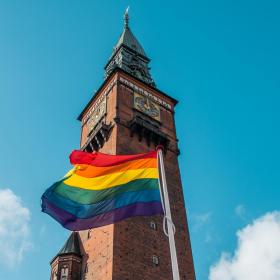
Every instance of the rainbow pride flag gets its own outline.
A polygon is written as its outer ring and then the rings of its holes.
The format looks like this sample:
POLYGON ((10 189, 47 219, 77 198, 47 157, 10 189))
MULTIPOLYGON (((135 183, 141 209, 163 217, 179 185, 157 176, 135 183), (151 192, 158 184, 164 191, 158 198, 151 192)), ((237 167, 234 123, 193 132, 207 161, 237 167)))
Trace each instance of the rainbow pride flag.
POLYGON ((149 216, 159 214, 163 214, 160 195, 158 179, 157 152, 155 151, 146 154, 126 155, 110 155, 99 153, 90 153, 74 150, 70 156, 70 161, 75 167, 67 173, 62 180, 55 183, 49 188, 45 192, 42 196, 42 211, 48 214, 66 228, 73 231, 83 230, 106 225, 120 221, 133 216, 149 216))

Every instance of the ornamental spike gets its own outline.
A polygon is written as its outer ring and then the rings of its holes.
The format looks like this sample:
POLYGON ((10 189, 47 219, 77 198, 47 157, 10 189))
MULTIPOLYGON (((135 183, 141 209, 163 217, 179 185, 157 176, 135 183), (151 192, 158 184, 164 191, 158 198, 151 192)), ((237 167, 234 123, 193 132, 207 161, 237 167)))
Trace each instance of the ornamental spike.
POLYGON ((129 6, 128 6, 125 12, 124 16, 125 28, 128 28, 129 26, 129 6))

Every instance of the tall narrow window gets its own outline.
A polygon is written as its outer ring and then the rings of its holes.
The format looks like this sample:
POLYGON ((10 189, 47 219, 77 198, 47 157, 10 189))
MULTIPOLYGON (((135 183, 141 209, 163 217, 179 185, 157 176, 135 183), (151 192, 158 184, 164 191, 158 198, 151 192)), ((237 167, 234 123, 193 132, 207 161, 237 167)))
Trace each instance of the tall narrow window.
POLYGON ((63 280, 67 280, 68 274, 68 267, 67 266, 63 266, 63 268, 61 270, 61 275, 60 279, 63 280))
POLYGON ((150 221, 150 228, 154 230, 157 230, 157 226, 155 222, 154 221, 150 221))
POLYGON ((88 262, 85 266, 85 271, 84 269, 85 274, 88 273, 88 262))
POLYGON ((159 257, 155 255, 153 255, 152 260, 153 264, 157 266, 159 265, 159 257))

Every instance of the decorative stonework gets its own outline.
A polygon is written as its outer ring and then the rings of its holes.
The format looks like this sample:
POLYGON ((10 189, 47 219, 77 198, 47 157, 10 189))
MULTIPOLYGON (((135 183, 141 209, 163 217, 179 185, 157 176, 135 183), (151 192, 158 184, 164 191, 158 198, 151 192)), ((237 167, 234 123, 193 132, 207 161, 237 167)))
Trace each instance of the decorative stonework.
MULTIPOLYGON (((110 83, 109 83, 101 95, 99 96, 91 107, 86 113, 83 117, 82 120, 82 124, 85 124, 88 120, 92 114, 108 94, 117 83, 117 80, 115 79, 110 83)), ((87 110, 89 105, 89 103, 86 108, 87 110)), ((85 112, 83 111, 81 114, 82 114, 85 112)), ((94 98, 95 100, 95 95, 94 98)))
POLYGON ((162 99, 158 97, 149 91, 140 86, 138 86, 134 83, 122 77, 119 78, 120 83, 126 86, 131 89, 131 90, 144 96, 150 99, 158 104, 162 106, 166 109, 171 110, 172 108, 172 106, 168 103, 162 99))
POLYGON ((87 142, 85 144, 82 148, 82 150, 89 152, 92 152, 97 151, 101 148, 102 148, 104 144, 108 139, 110 131, 112 127, 112 124, 105 124, 105 122, 99 122, 93 131, 92 129, 90 133, 88 136, 87 142))
POLYGON ((161 145, 164 147, 165 151, 168 149, 169 143, 170 142, 167 135, 162 132, 161 131, 159 125, 158 125, 154 122, 152 122, 148 120, 139 114, 137 112, 131 121, 127 122, 131 133, 131 137, 133 137, 135 133, 138 137, 139 141, 142 141, 142 139, 146 140, 146 142, 149 147, 152 142, 154 146, 161 145))
POLYGON ((104 95, 99 104, 95 109, 90 116, 87 121, 88 130, 88 134, 92 133, 95 127, 100 121, 104 116, 106 113, 106 95, 104 95))
POLYGON ((134 108, 145 114, 150 117, 158 121, 160 121, 160 106, 152 101, 148 98, 138 93, 134 93, 134 108))

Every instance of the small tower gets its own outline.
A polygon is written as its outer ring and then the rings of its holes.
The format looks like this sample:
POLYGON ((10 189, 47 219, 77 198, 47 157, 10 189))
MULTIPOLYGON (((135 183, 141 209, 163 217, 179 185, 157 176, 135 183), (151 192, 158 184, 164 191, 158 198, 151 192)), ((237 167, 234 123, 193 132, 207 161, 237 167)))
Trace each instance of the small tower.
POLYGON ((59 252, 53 259, 51 262, 51 280, 80 280, 81 278, 82 256, 80 248, 79 236, 77 232, 72 232, 65 244, 59 252))

